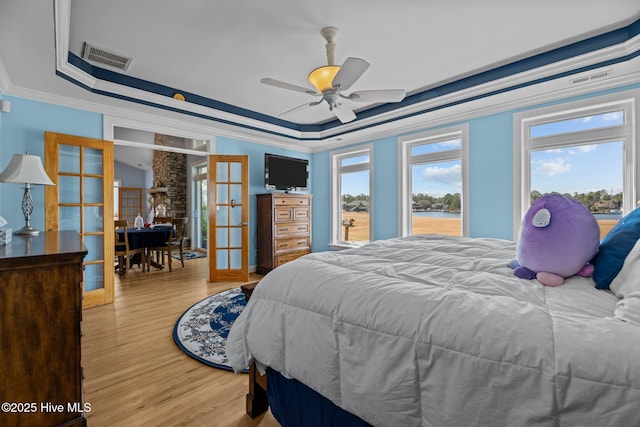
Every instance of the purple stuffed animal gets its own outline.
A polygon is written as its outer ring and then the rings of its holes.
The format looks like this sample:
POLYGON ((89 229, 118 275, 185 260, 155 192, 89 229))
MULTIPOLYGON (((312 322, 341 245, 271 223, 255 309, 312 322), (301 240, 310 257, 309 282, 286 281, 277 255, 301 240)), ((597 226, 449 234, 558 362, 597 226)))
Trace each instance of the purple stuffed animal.
POLYGON ((550 194, 541 197, 534 202, 524 217, 517 246, 517 258, 509 264, 516 276, 526 279, 535 278, 545 286, 558 286, 563 284, 565 278, 575 275, 589 277, 593 272, 594 266, 588 263, 598 251, 600 239, 599 225, 589 210, 577 201, 557 194, 550 194))

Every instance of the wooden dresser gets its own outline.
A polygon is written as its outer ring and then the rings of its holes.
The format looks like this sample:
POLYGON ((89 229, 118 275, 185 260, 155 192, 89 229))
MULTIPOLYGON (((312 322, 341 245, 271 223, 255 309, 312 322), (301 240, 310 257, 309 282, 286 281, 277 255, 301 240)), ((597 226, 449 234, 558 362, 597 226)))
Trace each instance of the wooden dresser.
POLYGON ((0 402, 3 406, 0 415, 0 425, 23 426, 85 426, 81 363, 82 265, 83 259, 87 252, 78 234, 71 231, 59 232, 46 232, 36 236, 14 236, 9 244, 0 248, 0 402))
POLYGON ((257 194, 257 264, 256 273, 265 274, 277 267, 311 252, 311 203, 312 195, 305 194, 277 193, 257 194))

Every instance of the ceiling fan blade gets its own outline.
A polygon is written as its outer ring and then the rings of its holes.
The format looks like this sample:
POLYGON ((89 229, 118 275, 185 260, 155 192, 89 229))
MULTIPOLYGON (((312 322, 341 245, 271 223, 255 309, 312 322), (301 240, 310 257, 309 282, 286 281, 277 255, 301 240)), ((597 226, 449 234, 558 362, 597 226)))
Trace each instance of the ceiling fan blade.
POLYGON ((405 98, 406 94, 405 90, 401 89, 392 89, 388 90, 372 90, 358 91, 351 94, 346 98, 358 102, 381 102, 385 103, 398 102, 402 101, 405 98))
POLYGON ((269 78, 261 78, 261 83, 289 90, 305 93, 312 95, 320 95, 315 91, 311 89, 296 85, 269 78))
POLYGON ((356 116, 354 112, 349 108, 343 105, 333 107, 333 111, 337 118, 343 123, 348 123, 356 119, 356 116))
POLYGON ((279 117, 293 113, 297 111, 305 110, 305 109, 319 104, 319 102, 312 102, 310 103, 306 103, 286 111, 278 115, 279 117))
POLYGON ((335 76, 332 82, 332 86, 337 90, 346 90, 352 86, 363 74, 367 70, 370 65, 368 62, 360 58, 349 57, 344 62, 335 76))

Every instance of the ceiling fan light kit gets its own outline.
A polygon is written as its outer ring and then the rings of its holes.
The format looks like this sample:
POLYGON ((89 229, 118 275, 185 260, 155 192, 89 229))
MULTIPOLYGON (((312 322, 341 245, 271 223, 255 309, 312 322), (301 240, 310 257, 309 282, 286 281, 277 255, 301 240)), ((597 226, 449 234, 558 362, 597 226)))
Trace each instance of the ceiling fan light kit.
POLYGON ((309 74, 308 79, 311 84, 315 87, 318 93, 322 93, 327 90, 334 89, 332 83, 336 75, 340 69, 340 66, 331 65, 327 65, 315 69, 309 74))
POLYGON ((304 104, 284 112, 280 116, 321 104, 324 100, 328 104, 329 108, 343 124, 357 119, 355 114, 349 107, 338 102, 340 98, 358 102, 369 102, 378 103, 402 101, 407 93, 402 89, 357 91, 345 96, 341 91, 349 89, 364 73, 371 64, 360 58, 348 57, 341 66, 335 65, 335 41, 338 31, 337 27, 326 27, 321 30, 321 34, 327 42, 325 46, 327 57, 327 65, 316 68, 309 73, 308 80, 316 91, 300 86, 269 78, 261 78, 261 83, 314 96, 321 96, 321 100, 304 104))

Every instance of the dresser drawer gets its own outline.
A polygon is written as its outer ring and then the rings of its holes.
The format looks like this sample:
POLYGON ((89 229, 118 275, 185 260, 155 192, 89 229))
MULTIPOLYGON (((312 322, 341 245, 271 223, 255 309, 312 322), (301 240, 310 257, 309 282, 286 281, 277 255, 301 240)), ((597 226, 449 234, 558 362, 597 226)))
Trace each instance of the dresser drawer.
POLYGON ((306 220, 310 220, 310 208, 308 207, 303 207, 301 208, 293 208, 293 216, 294 220, 299 221, 306 220))
POLYGON ((292 208, 288 207, 276 207, 274 210, 274 220, 277 222, 289 222, 294 220, 294 213, 292 208))
POLYGON ((275 256, 275 267, 277 267, 292 261, 296 259, 309 253, 311 252, 309 251, 300 251, 302 252, 289 253, 275 256))
POLYGON ((310 219, 310 207, 275 207, 274 210, 274 218, 275 222, 305 221, 310 219))
POLYGON ((274 242, 274 248, 276 252, 281 252, 285 251, 310 249, 310 240, 308 236, 301 236, 296 238, 276 239, 274 242))
POLYGON ((274 197, 274 206, 310 206, 310 199, 306 197, 274 197))
POLYGON ((282 224, 278 224, 274 226, 274 231, 275 237, 281 237, 292 236, 302 234, 308 234, 310 231, 310 227, 309 223, 286 223, 282 224))

